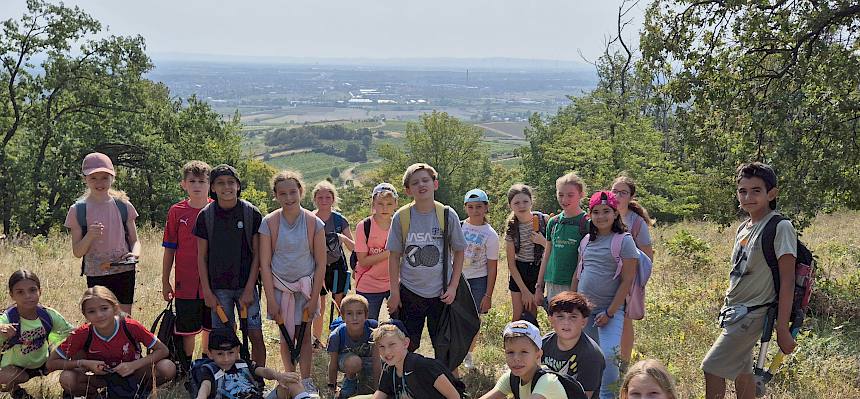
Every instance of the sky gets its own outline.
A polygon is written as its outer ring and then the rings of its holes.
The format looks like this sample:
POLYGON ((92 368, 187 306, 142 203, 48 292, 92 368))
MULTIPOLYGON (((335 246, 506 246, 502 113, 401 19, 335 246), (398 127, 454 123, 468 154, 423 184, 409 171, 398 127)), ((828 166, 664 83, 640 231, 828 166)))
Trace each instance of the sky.
MULTIPOLYGON (((141 34, 146 40, 148 53, 153 56, 198 55, 321 58, 510 58, 573 61, 583 62, 580 52, 590 61, 601 54, 608 38, 615 32, 618 6, 622 3, 617 0, 586 1, 582 0, 371 0, 158 0, 136 1, 99 0, 65 0, 67 6, 77 5, 110 28, 110 33, 122 35, 141 34)), ((25 0, 0 0, 0 20, 20 17, 25 9, 25 0)), ((625 35, 628 43, 635 43, 647 2, 641 1, 630 14, 634 19, 625 35)))

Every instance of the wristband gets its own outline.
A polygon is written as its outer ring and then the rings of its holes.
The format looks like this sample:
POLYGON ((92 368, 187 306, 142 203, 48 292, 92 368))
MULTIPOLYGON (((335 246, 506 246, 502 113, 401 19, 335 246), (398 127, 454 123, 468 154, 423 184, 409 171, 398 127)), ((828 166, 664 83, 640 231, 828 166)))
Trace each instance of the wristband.
POLYGON ((607 317, 607 318, 611 318, 609 319, 613 318, 613 315, 611 315, 608 313, 608 310, 603 312, 607 317))

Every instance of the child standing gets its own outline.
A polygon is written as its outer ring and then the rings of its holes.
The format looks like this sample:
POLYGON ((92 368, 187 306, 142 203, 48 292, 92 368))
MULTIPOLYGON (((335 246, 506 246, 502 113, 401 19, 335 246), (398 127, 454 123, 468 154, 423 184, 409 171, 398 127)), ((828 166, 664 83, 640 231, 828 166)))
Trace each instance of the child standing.
POLYGON ((580 241, 587 233, 587 217, 580 204, 585 192, 585 184, 574 171, 558 178, 556 182, 556 192, 558 202, 562 209, 562 213, 550 219, 547 224, 547 238, 548 244, 545 249, 540 267, 534 299, 536 306, 543 306, 545 297, 547 303, 555 296, 569 289, 575 267, 578 262, 578 250, 580 241))
POLYGON ((547 216, 539 212, 532 212, 533 200, 532 188, 523 184, 514 184, 507 192, 508 204, 512 212, 508 218, 506 234, 505 236, 507 261, 510 274, 508 287, 511 293, 512 303, 512 321, 520 320, 525 312, 531 314, 530 319, 536 321, 537 311, 535 296, 543 250, 547 245, 547 241, 544 236, 547 216))
POLYGON ((193 232, 199 212, 211 201, 208 196, 211 167, 203 161, 191 161, 183 165, 180 185, 189 197, 177 203, 169 209, 163 237, 164 254, 162 264, 162 293, 165 301, 176 300, 176 316, 175 333, 182 336, 185 358, 183 363, 186 367, 190 366, 190 360, 194 353, 196 335, 202 332, 202 347, 207 348, 208 331, 211 330, 211 310, 206 305, 201 291, 197 260, 198 253, 197 240, 193 232), (170 277, 174 261, 176 265, 175 278, 175 286, 171 284, 170 277))
POLYGON ((390 296, 390 278, 388 266, 388 260, 390 253, 386 248, 392 218, 397 207, 398 199, 398 193, 393 185, 384 182, 377 185, 372 192, 372 216, 364 219, 356 225, 355 251, 358 261, 356 268, 356 293, 366 298, 369 304, 369 311, 368 318, 378 320, 383 301, 390 296))
POLYGON ((587 321, 586 334, 598 342, 605 358, 605 366, 600 389, 600 399, 613 399, 618 389, 619 369, 618 353, 622 333, 625 301, 633 282, 638 262, 638 252, 632 237, 628 234, 617 209, 617 200, 612 192, 600 191, 593 194, 589 202, 591 225, 589 233, 580 245, 579 266, 572 281, 571 290, 580 292, 594 305, 594 311, 587 321), (619 250, 620 265, 615 253, 619 250))
POLYGON ((626 374, 621 388, 620 395, 620 399, 674 399, 678 398, 675 388, 674 379, 665 367, 658 361, 654 359, 646 359, 638 362, 632 366, 626 374))
POLYGON ((335 393, 338 371, 344 372, 345 376, 337 397, 345 399, 353 396, 358 389, 359 379, 369 381, 374 385, 378 383, 381 369, 378 352, 372 344, 371 337, 372 331, 379 325, 375 319, 368 319, 368 301, 363 297, 356 294, 346 295, 341 304, 342 324, 332 331, 329 337, 327 350, 330 356, 328 379, 328 389, 335 393))
POLYGON ((213 329, 225 327, 216 312, 219 306, 224 307, 229 325, 236 321, 234 309, 247 308, 248 333, 252 346, 252 358, 259 366, 264 366, 266 358, 262 330, 262 321, 260 311, 260 294, 256 288, 259 272, 259 236, 257 232, 262 220, 261 212, 252 204, 240 198, 242 187, 238 172, 231 166, 222 163, 211 170, 209 177, 210 186, 209 194, 215 200, 204 207, 196 221, 193 233, 197 238, 198 252, 197 261, 200 284, 205 305, 211 309, 210 316, 213 329))
POLYGON ((259 229, 261 236, 261 273, 269 317, 284 325, 290 336, 282 336, 280 342, 280 354, 286 370, 293 371, 294 367, 289 349, 289 341, 301 341, 300 371, 304 388, 307 393, 316 396, 319 392, 311 377, 312 353, 311 330, 306 328, 304 337, 295 337, 299 325, 305 322, 311 322, 318 314, 319 298, 325 272, 326 258, 325 232, 323 222, 311 212, 301 207, 301 201, 305 193, 305 186, 300 174, 292 171, 284 171, 273 177, 272 188, 276 200, 282 207, 266 215, 259 229), (305 313, 311 320, 304 320, 305 313))
POLYGON ((732 258, 733 265, 721 315, 721 333, 701 363, 705 376, 706 399, 723 398, 725 394, 725 379, 734 380, 738 398, 753 398, 755 394, 755 384, 752 372, 752 358, 750 354, 761 336, 769 307, 778 306, 775 324, 778 344, 783 353, 790 354, 797 345, 789 330, 789 325, 795 281, 794 276, 797 253, 797 235, 790 221, 782 220, 777 224, 773 244, 773 253, 778 261, 779 279, 779 291, 775 287, 774 278, 763 251, 762 233, 770 220, 779 214, 775 211, 778 193, 777 176, 769 165, 755 162, 741 165, 736 172, 737 198, 740 208, 749 214, 749 219, 739 227, 735 241, 732 258))
POLYGON ((463 266, 465 241, 457 213, 449 208, 447 221, 441 220, 440 214, 444 214, 443 205, 434 201, 434 194, 439 186, 438 175, 435 169, 425 163, 417 163, 408 167, 403 176, 403 182, 407 195, 414 197, 414 202, 398 210, 393 219, 386 246, 390 252, 389 261, 390 285, 389 312, 398 319, 403 320, 409 337, 409 348, 412 352, 419 347, 426 318, 431 340, 435 339, 444 304, 451 304, 455 298, 463 266), (444 240, 448 240, 451 255, 448 269, 450 274, 447 287, 443 286, 442 264, 444 240), (448 237, 443 236, 444 224, 448 226, 448 237))
POLYGON ((588 397, 592 397, 593 393, 599 391, 603 372, 605 365, 605 359, 597 343, 587 335, 582 333, 590 315, 590 306, 586 298, 582 294, 570 291, 563 291, 554 297, 549 303, 548 309, 549 319, 554 331, 543 337, 541 364, 551 370, 573 376, 580 384, 588 397))
POLYGON ((49 346, 60 344, 73 328, 56 310, 40 305, 41 285, 38 276, 28 270, 18 270, 11 274, 8 281, 9 296, 16 303, 0 315, 0 392, 9 392, 13 399, 31 398, 20 385, 35 377, 48 375, 46 364, 49 353, 49 346))
MULTIPOLYGON (((464 261, 463 274, 467 279, 478 313, 483 315, 489 311, 496 280, 499 249, 499 236, 487 220, 486 215, 488 211, 489 201, 487 194, 483 190, 473 189, 466 193, 464 199, 464 205, 468 218, 462 222, 462 228, 467 245, 464 254, 464 261)), ((464 360, 464 366, 471 369, 474 365, 472 351, 477 340, 476 336, 464 360)))
POLYGON ((86 276, 88 287, 102 285, 117 293, 121 310, 131 315, 135 289, 135 267, 141 252, 141 246, 138 240, 135 221, 138 214, 124 192, 112 189, 116 174, 111 159, 106 155, 98 152, 89 154, 83 159, 82 172, 87 188, 86 193, 69 210, 64 225, 71 230, 73 255, 82 259, 82 275, 86 276))

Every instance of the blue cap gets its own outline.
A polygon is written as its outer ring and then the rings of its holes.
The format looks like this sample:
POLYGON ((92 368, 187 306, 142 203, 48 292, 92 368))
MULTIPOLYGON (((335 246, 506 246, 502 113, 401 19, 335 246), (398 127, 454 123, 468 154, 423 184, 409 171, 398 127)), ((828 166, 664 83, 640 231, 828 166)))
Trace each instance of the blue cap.
POLYGON ((464 199, 464 203, 475 202, 484 202, 489 203, 488 197, 486 193, 482 190, 477 188, 469 191, 465 194, 464 199))

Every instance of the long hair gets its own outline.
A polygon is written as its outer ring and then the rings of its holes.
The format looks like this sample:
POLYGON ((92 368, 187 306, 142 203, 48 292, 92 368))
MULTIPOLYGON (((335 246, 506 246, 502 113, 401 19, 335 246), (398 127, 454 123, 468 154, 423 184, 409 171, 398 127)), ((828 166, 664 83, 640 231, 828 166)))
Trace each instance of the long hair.
MULTIPOLYGON (((534 203, 535 198, 531 187, 522 183, 518 183, 511 186, 507 192, 508 205, 510 206, 511 202, 516 195, 521 194, 527 195, 532 201, 534 203)), ((509 214, 506 223, 506 235, 513 239, 514 235, 512 234, 519 234, 518 230, 519 228, 519 222, 512 210, 509 214)))
POLYGON ((629 394, 628 394, 630 382, 634 377, 641 375, 646 375, 654 380, 658 385, 670 399, 676 399, 678 396, 675 387, 674 379, 664 365, 656 359, 647 359, 638 362, 631 367, 624 377, 620 392, 620 399, 629 399, 629 394))
POLYGON ((316 184, 313 189, 311 198, 315 201, 318 193, 322 191, 326 191, 330 192, 333 198, 332 209, 336 209, 338 201, 338 195, 336 187, 331 182, 327 180, 323 180, 316 184))
POLYGON ((290 180, 293 180, 296 184, 299 190, 301 197, 304 197, 305 191, 305 185, 302 176, 299 172, 291 170, 285 170, 280 172, 273 177, 271 185, 272 186, 272 190, 276 195, 277 188, 277 184, 290 180))
MULTIPOLYGON (((611 227, 611 231, 618 234, 627 232, 628 230, 627 226, 624 223, 620 213, 617 209, 610 206, 616 214, 615 218, 611 227)), ((598 229, 593 222, 589 224, 589 234, 591 235, 592 239, 598 235, 598 229)), ((602 199, 605 200, 610 196, 614 196, 610 192, 604 191, 600 191, 595 193, 592 198, 600 194, 602 199)), ((591 216, 591 212, 594 206, 589 206, 589 216, 591 216)))
POLYGON ((10 295, 11 295, 14 286, 18 283, 24 280, 31 280, 36 284, 37 288, 41 290, 41 285, 40 280, 36 274, 28 270, 23 269, 19 269, 11 274, 8 280, 8 287, 10 295))
POLYGON ((109 289, 100 285, 95 285, 84 292, 80 301, 81 314, 85 314, 84 310, 84 306, 87 301, 91 299, 101 299, 110 303, 116 309, 118 314, 121 314, 118 300, 114 293, 109 289))
POLYGON ((612 186, 619 183, 627 185, 630 191, 630 200, 627 208, 641 217, 649 227, 653 226, 654 222, 651 218, 647 210, 635 199, 636 187, 635 181, 631 177, 624 175, 619 176, 613 181, 612 186))
MULTIPOLYGON (((112 187, 108 189, 108 194, 116 200, 121 200, 127 202, 131 201, 130 200, 127 194, 123 190, 119 190, 112 187)), ((84 201, 88 198, 91 193, 91 189, 86 188, 83 193, 78 199, 78 201, 84 201)), ((110 178, 111 182, 111 186, 112 186, 116 179, 112 174, 110 178)))

